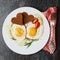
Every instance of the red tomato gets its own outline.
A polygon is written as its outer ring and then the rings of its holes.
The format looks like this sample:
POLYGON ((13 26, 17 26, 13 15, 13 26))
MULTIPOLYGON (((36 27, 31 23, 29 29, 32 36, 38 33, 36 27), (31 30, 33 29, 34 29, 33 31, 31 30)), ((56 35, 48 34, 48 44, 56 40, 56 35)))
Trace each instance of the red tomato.
POLYGON ((34 24, 39 21, 38 20, 38 19, 37 18, 31 22, 34 24))
POLYGON ((37 22, 36 21, 35 28, 37 28, 41 25, 39 24, 41 23, 37 22))

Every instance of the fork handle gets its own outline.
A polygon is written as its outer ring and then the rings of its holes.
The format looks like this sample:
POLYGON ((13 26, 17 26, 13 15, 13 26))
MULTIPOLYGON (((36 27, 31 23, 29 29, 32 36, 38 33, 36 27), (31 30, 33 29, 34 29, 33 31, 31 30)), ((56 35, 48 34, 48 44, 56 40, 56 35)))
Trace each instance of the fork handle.
POLYGON ((50 28, 51 32, 50 37, 50 41, 53 41, 54 37, 54 34, 55 30, 54 26, 51 25, 50 28))
POLYGON ((49 48, 51 52, 55 49, 54 39, 55 35, 54 31, 55 33, 55 29, 54 26, 51 25, 50 28, 51 32, 50 37, 50 48, 49 48))

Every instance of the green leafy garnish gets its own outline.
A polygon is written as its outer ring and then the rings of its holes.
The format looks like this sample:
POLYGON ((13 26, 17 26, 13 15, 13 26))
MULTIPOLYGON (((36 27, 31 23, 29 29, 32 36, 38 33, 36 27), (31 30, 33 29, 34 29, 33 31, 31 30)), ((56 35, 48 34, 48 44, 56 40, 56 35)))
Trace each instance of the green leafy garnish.
POLYGON ((25 42, 25 46, 27 46, 27 48, 31 46, 29 45, 31 45, 33 41, 29 43, 25 42))
POLYGON ((38 39, 33 39, 27 38, 25 39, 35 41, 40 40, 38 39))
POLYGON ((27 46, 27 48, 31 46, 31 45, 34 41, 38 41, 40 39, 31 39, 27 38, 27 39, 32 41, 28 42, 25 42, 25 46, 27 46))
POLYGON ((11 39, 13 40, 17 40, 16 39, 12 37, 11 39))

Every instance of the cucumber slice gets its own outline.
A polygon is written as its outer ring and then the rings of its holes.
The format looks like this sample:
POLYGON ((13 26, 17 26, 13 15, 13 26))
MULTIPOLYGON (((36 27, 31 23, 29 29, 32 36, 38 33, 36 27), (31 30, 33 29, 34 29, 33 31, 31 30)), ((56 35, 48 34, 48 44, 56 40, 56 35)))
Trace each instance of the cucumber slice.
POLYGON ((25 46, 25 43, 29 43, 33 40, 29 40, 23 39, 25 40, 16 40, 17 44, 21 46, 25 46))
POLYGON ((9 38, 12 38, 11 32, 11 28, 12 24, 10 21, 8 25, 7 23, 6 29, 7 35, 8 33, 9 38))
POLYGON ((24 40, 16 40, 17 44, 20 46, 24 46, 26 41, 24 40))

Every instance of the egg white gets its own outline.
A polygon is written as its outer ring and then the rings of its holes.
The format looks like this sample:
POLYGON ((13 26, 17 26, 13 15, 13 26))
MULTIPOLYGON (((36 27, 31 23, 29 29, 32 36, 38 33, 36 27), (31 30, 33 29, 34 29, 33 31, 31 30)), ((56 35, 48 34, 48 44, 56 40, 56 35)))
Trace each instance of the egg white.
POLYGON ((11 33, 14 39, 19 40, 23 40, 25 38, 26 30, 24 25, 21 25, 13 24, 11 28, 11 33), (24 31, 22 36, 20 37, 16 36, 16 30, 15 29, 18 28, 22 28, 23 30, 24 31))
MULTIPOLYGON (((34 39, 38 39, 42 36, 44 29, 43 25, 39 25, 41 26, 37 29, 36 35, 32 37, 33 36, 29 36, 28 32, 26 35, 27 38, 34 39)), ((34 27, 35 27, 34 23, 33 25, 32 22, 28 22, 30 23, 26 24, 27 28, 27 33, 29 30, 29 28, 34 27)))

